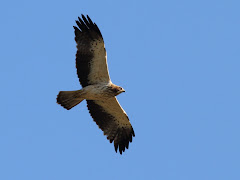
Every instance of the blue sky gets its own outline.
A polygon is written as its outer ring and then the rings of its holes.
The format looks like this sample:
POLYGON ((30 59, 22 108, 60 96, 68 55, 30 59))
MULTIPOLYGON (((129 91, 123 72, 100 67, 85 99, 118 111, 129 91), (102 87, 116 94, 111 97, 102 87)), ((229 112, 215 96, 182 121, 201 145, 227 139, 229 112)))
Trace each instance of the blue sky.
POLYGON ((24 1, 1 1, 0 10, 1 27, 0 32, 1 63, 0 70, 1 91, 0 116, 0 180, 38 180, 117 179, 212 180, 240 180, 240 82, 240 22, 240 2, 232 0, 226 1, 221 0, 181 1, 176 0, 164 1, 66 1, 24 1), (85 102, 68 111, 56 104, 56 96, 60 90, 75 90, 80 89, 75 67, 75 46, 73 26, 77 17, 87 13, 99 27, 103 35, 108 55, 109 69, 112 81, 125 89, 126 93, 119 95, 118 99, 128 115, 135 131, 136 135, 128 150, 122 155, 116 154, 113 147, 90 117, 85 102))

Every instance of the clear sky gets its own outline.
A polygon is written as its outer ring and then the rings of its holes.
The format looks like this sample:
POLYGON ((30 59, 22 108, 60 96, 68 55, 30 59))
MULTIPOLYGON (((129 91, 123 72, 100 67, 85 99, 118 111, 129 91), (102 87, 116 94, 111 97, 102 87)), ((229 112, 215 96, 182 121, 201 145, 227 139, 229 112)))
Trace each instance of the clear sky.
POLYGON ((137 180, 240 180, 240 37, 240 0, 203 0, 195 1, 189 0, 149 1, 80 1, 45 1, 16 0, 0 2, 0 63, 1 100, 0 107, 0 180, 78 180, 82 179, 137 180), (76 74, 75 63, 76 47, 73 26, 77 17, 87 13, 99 27, 103 35, 108 55, 109 70, 112 81, 127 91, 117 97, 127 113, 135 131, 136 136, 127 151, 122 155, 115 153, 114 149, 89 115, 85 101, 68 112, 56 103, 56 96, 60 90, 76 90, 81 88, 76 74))

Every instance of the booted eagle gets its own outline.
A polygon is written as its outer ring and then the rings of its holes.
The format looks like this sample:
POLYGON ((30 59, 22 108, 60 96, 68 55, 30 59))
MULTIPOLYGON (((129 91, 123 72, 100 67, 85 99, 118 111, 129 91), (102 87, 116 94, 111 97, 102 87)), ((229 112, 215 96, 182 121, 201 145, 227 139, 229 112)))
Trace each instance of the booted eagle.
POLYGON ((77 105, 85 99, 86 99, 89 111, 93 119, 106 136, 110 143, 114 142, 115 151, 119 150, 120 154, 126 150, 124 149, 129 147, 129 142, 133 142, 131 138, 135 136, 134 131, 130 123, 127 115, 119 103, 116 96, 126 91, 121 87, 116 85, 111 82, 108 70, 106 51, 102 35, 97 25, 87 16, 82 15, 82 19, 78 17, 78 21, 76 21, 77 27, 73 26, 75 31, 75 40, 77 44, 76 62, 77 74, 83 88, 81 90, 73 91, 60 91, 57 97, 57 103, 59 104, 68 110, 77 105))

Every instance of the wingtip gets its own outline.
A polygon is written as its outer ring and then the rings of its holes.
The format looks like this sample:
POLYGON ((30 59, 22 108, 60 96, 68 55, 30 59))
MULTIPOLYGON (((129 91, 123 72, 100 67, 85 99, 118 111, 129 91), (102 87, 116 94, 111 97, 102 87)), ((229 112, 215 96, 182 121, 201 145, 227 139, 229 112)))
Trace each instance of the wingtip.
POLYGON ((126 148, 127 150, 129 146, 129 142, 127 142, 126 144, 126 148))
POLYGON ((132 133, 133 137, 135 137, 135 133, 132 127, 132 133))
POLYGON ((117 154, 118 146, 117 144, 116 144, 114 145, 115 151, 117 154))
POLYGON ((93 23, 90 17, 87 15, 87 18, 90 24, 94 24, 93 23))

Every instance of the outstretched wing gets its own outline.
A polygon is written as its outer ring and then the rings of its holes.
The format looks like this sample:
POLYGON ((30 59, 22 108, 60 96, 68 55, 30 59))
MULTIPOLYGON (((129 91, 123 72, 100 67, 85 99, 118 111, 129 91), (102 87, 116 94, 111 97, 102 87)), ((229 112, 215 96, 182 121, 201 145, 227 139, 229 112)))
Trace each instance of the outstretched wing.
POLYGON ((115 152, 119 149, 120 154, 126 150, 124 149, 129 147, 129 142, 132 142, 132 137, 134 137, 135 136, 134 131, 129 121, 129 119, 127 115, 120 105, 116 98, 116 96, 105 101, 99 101, 87 100, 88 108, 91 115, 94 120, 101 130, 103 130, 105 136, 106 134, 107 136, 107 140, 108 138, 111 144, 114 141, 115 152))
POLYGON ((76 22, 79 28, 73 26, 75 30, 75 40, 77 44, 76 64, 77 72, 80 82, 83 87, 94 84, 103 83, 108 83, 110 80, 107 63, 107 57, 104 43, 103 38, 99 29, 97 25, 87 16, 87 18, 83 15, 82 14, 82 19, 78 17, 79 20, 77 21, 76 22))

